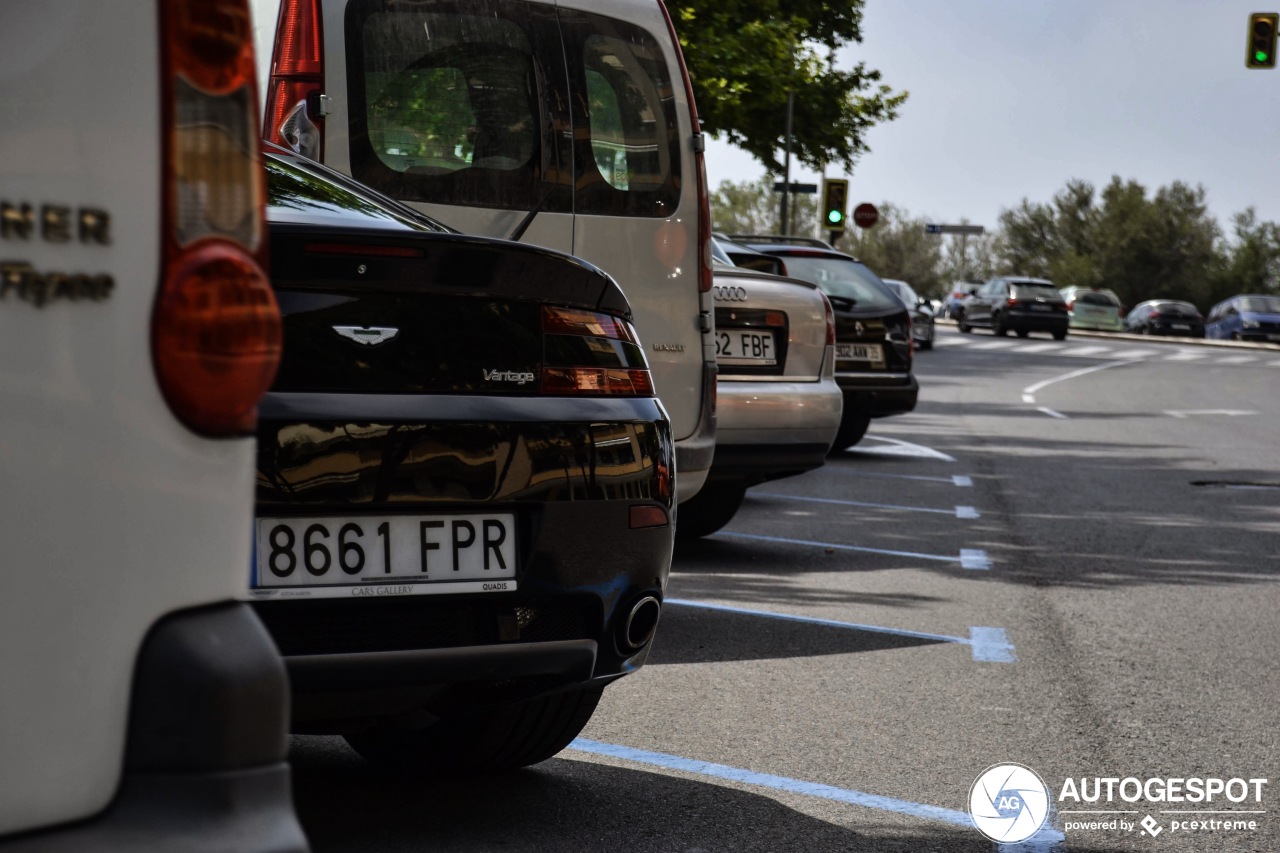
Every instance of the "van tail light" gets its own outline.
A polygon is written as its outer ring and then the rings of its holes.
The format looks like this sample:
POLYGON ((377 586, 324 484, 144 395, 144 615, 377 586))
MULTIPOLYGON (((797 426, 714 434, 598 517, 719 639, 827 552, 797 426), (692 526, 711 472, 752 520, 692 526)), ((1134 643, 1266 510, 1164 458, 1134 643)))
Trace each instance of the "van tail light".
POLYGON ((696 183, 698 224, 697 237, 699 250, 698 259, 698 281, 701 292, 711 292, 713 284, 712 222, 710 208, 708 184, 705 165, 705 138, 701 131, 691 82, 678 37, 671 17, 664 1, 659 0, 676 56, 688 103, 691 123, 695 134, 693 139, 696 183))
POLYGON ((151 339, 153 363, 161 391, 176 417, 194 431, 211 436, 250 435, 256 426, 256 404, 275 376, 281 352, 281 316, 266 275, 265 207, 265 172, 259 160, 255 70, 251 18, 246 0, 162 0, 162 278, 152 317, 151 339))
POLYGON ((1018 299, 1014 297, 1008 297, 1006 301, 1007 306, 1014 307, 1018 305, 1019 303, 1018 299))
POLYGON ((540 382, 541 393, 551 395, 618 396, 655 397, 650 371, 634 328, 627 320, 613 315, 579 309, 544 306, 542 310, 543 354, 540 382))
POLYGON ((1072 311, 1074 307, 1074 300, 1069 300, 1065 302, 1065 309, 1068 311, 1072 311))
POLYGON ((289 148, 306 157, 320 161, 323 155, 324 123, 320 99, 324 89, 324 71, 322 14, 320 0, 282 0, 277 25, 264 116, 264 136, 268 140, 289 148))

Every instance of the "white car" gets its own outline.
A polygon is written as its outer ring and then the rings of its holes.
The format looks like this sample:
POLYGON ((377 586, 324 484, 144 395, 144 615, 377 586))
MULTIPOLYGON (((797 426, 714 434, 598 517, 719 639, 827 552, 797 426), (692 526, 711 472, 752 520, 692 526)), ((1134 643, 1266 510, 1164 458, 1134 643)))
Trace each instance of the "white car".
POLYGON ((703 156, 703 140, 680 47, 666 9, 659 0, 547 0, 474 5, 447 0, 252 0, 267 136, 467 234, 523 241, 581 257, 613 276, 628 297, 661 401, 670 414, 678 461, 677 494, 680 503, 694 496, 706 478, 715 445, 715 361, 711 319, 711 224, 703 156))
POLYGON ((252 536, 255 407, 279 363, 280 317, 263 269, 265 240, 251 40, 246 8, 244 0, 168 0, 158 3, 6 3, 0 38, 0 258, 0 478, 7 497, 0 524, 6 574, 0 633, 0 845, 3 851, 186 850, 303 851, 307 845, 291 805, 287 749, 288 684, 276 648, 248 605, 234 601, 246 591, 252 536), (208 21, 223 24, 211 42, 208 21))
POLYGON ((716 452, 709 476, 701 492, 678 508, 676 538, 686 540, 708 535, 730 521, 740 506, 747 488, 760 483, 800 474, 822 465, 839 429, 843 410, 843 395, 835 379, 835 318, 829 301, 817 286, 808 282, 717 264, 714 287, 718 376, 718 418, 716 452))

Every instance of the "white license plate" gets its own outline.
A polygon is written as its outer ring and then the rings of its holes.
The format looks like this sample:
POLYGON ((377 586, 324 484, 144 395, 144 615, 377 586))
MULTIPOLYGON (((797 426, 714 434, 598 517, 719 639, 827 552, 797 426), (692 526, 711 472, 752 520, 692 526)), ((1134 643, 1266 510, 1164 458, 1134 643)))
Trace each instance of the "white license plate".
POLYGON ((878 344, 846 344, 836 343, 836 354, 837 360, 848 361, 869 361, 875 363, 882 363, 884 359, 882 346, 878 344))
POLYGON ((508 591, 516 589, 516 534, 514 513, 290 518, 258 518, 252 594, 256 597, 350 597, 508 591))
POLYGON ((736 329, 719 329, 717 333, 717 361, 726 364, 748 364, 762 366, 777 365, 777 353, 774 332, 736 329))
POLYGON ((1174 323, 1176 324, 1171 324, 1171 328, 1179 330, 1190 330, 1190 324, 1178 324, 1174 323))
POLYGON ((1053 310, 1052 306, 1044 304, 1034 303, 1029 307, 1033 310, 1038 311, 1049 311, 1053 310))

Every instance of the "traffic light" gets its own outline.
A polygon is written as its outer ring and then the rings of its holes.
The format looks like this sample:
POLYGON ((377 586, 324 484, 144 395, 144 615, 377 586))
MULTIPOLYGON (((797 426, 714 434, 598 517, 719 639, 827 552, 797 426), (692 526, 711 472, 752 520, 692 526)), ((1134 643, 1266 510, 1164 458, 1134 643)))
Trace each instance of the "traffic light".
POLYGON ((821 217, 821 227, 834 232, 843 232, 846 228, 848 189, 848 179, 824 179, 823 192, 823 202, 820 213, 821 217))
POLYGON ((1280 13, 1252 13, 1249 17, 1249 25, 1247 43, 1246 68, 1255 69, 1271 69, 1276 67, 1277 30, 1280 26, 1280 13))

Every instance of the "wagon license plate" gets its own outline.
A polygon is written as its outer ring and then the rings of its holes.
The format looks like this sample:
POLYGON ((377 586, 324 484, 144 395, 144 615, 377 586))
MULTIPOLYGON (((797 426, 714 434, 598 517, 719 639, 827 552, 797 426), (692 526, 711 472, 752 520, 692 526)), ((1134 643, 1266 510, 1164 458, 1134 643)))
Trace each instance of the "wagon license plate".
POLYGON ((1030 305, 1031 309, 1035 311, 1049 311, 1053 310, 1052 306, 1045 304, 1038 303, 1034 303, 1030 305))
POLYGON ((717 361, 724 364, 741 365, 772 366, 777 364, 777 352, 774 332, 737 329, 730 328, 717 330, 717 361))
POLYGON ((257 524, 252 594, 256 597, 352 597, 502 591, 516 590, 517 551, 514 513, 489 513, 424 516, 259 518, 257 524))
POLYGON ((836 343, 836 356, 838 361, 867 361, 880 364, 884 359, 882 346, 878 344, 847 344, 836 343))
POLYGON ((1171 324, 1171 328, 1177 330, 1185 330, 1189 331, 1191 327, 1189 324, 1181 324, 1175 323, 1171 324))

